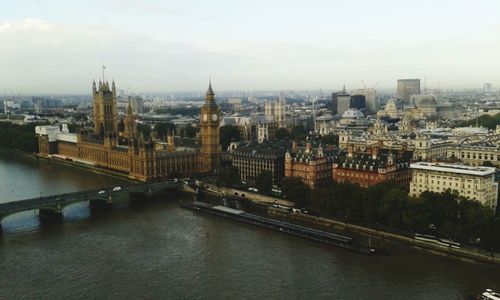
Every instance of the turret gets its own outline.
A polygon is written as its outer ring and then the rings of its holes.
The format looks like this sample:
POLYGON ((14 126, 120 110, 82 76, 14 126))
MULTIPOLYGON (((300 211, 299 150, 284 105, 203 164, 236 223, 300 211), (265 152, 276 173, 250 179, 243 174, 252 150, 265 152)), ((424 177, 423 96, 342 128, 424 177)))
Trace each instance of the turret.
POLYGON ((93 93, 94 95, 97 91, 95 80, 93 80, 92 91, 93 89, 93 93))
POLYGON ((214 94, 211 84, 211 80, 209 80, 209 84, 206 94, 206 101, 213 101, 214 99, 214 94))
POLYGON ((322 148, 321 142, 318 147, 318 149, 317 153, 319 158, 322 158, 324 155, 323 150, 323 146, 322 148))
POLYGON ((173 130, 168 130, 167 137, 167 139, 168 151, 173 152, 175 149, 174 135, 173 130))

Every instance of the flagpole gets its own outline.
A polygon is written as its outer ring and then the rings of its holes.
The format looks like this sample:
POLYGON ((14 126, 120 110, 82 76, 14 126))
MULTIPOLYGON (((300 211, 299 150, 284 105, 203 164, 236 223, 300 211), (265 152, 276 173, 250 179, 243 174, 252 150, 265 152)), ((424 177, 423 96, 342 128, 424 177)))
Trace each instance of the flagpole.
POLYGON ((105 67, 106 66, 102 65, 102 79, 104 84, 105 80, 104 77, 104 71, 105 67))

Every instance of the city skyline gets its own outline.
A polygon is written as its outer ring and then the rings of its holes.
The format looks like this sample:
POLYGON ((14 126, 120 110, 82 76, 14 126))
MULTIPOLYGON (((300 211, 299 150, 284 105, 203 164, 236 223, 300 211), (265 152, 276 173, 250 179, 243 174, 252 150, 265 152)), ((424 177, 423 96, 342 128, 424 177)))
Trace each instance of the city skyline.
POLYGON ((493 1, 478 1, 473 4, 466 1, 421 2, 417 3, 389 1, 378 2, 358 1, 351 3, 316 1, 312 3, 265 2, 235 3, 228 1, 213 1, 208 4, 195 0, 187 4, 153 1, 138 4, 132 1, 91 1, 67 4, 61 1, 18 1, 0 4, 0 38, 4 41, 0 47, 0 75, 3 79, 0 94, 31 94, 87 94, 90 89, 89 81, 101 78, 101 64, 107 65, 106 80, 114 79, 120 89, 144 92, 163 92, 202 91, 209 76, 213 78, 219 91, 250 90, 338 90, 345 84, 350 89, 362 88, 362 79, 368 88, 380 81, 378 88, 395 89, 397 78, 426 78, 428 88, 479 88, 487 81, 498 87, 500 82, 495 72, 500 66, 495 54, 500 52, 500 23, 495 14, 500 5, 493 1))

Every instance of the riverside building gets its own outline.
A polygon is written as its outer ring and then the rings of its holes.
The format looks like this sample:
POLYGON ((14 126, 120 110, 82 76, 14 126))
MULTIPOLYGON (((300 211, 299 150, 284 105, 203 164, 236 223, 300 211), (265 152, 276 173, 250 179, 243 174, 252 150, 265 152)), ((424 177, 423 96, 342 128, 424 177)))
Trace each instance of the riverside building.
POLYGON ((410 165, 412 176, 409 192, 410 196, 418 197, 422 193, 426 191, 440 193, 448 190, 455 191, 461 196, 478 201, 489 208, 496 209, 498 192, 498 183, 494 181, 495 173, 495 168, 487 167, 473 167, 461 165, 440 163, 418 162, 410 165))
POLYGON ((320 143, 316 149, 313 149, 313 146, 311 142, 307 141, 305 147, 298 147, 296 143, 294 142, 291 149, 285 153, 285 177, 299 177, 312 188, 323 182, 331 182, 332 171, 332 165, 334 157, 334 154, 331 147, 324 149, 320 143))
POLYGON ((220 144, 220 110, 215 101, 214 94, 210 82, 206 95, 205 102, 201 109, 201 116, 200 125, 201 129, 199 145, 176 147, 172 133, 169 134, 166 141, 145 137, 138 132, 136 124, 137 117, 129 101, 127 114, 119 125, 115 82, 110 86, 108 82, 99 82, 98 87, 94 81, 93 86, 93 128, 88 128, 82 125, 76 133, 68 133, 66 126, 62 130, 54 126, 37 126, 35 130, 38 139, 39 151, 38 155, 42 157, 60 159, 76 163, 105 169, 127 176, 132 179, 144 181, 165 177, 175 173, 190 174, 194 173, 215 171, 219 165, 221 153, 220 144))
POLYGON ((341 151, 338 156, 334 161, 332 169, 333 180, 340 183, 349 182, 358 184, 362 187, 368 187, 383 182, 391 181, 399 185, 407 186, 410 181, 411 177, 409 170, 410 161, 412 153, 406 149, 398 150, 392 150, 383 148, 379 145, 369 147, 364 151, 355 151, 354 144, 349 144, 346 151, 341 151))

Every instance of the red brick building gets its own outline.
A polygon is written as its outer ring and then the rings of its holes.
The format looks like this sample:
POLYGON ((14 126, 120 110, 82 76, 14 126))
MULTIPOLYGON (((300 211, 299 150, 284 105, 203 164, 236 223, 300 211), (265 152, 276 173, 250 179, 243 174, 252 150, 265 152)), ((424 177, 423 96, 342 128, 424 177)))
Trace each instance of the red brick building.
POLYGON ((412 154, 410 151, 402 150, 392 150, 380 148, 379 146, 369 147, 366 152, 354 152, 354 146, 349 144, 346 151, 341 151, 334 161, 332 168, 332 175, 334 180, 339 183, 348 182, 356 183, 363 187, 368 187, 382 182, 391 181, 403 186, 409 186, 411 179, 411 173, 409 169, 410 161, 412 154))
POLYGON ((293 144, 292 149, 285 154, 285 177, 299 177, 308 185, 313 188, 318 184, 322 182, 331 182, 332 170, 332 165, 334 157, 331 147, 324 150, 321 144, 314 150, 311 142, 307 142, 305 147, 298 147, 296 143, 293 144))

